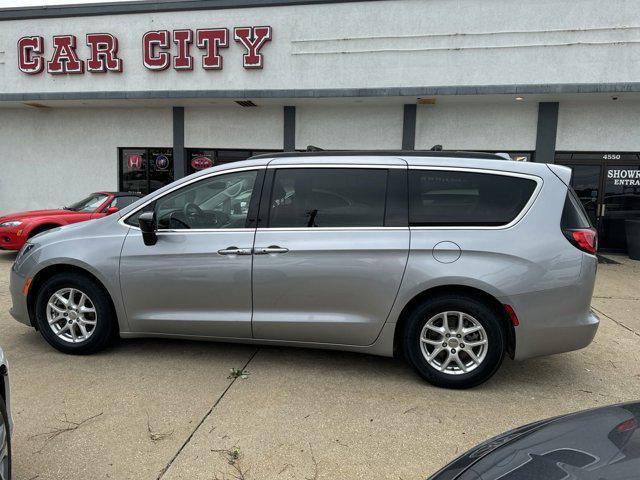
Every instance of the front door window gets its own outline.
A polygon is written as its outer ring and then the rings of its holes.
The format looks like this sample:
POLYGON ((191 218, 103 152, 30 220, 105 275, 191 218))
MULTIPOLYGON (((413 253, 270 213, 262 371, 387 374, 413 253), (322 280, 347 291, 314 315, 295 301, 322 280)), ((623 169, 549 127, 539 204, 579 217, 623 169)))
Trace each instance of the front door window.
POLYGON ((218 175, 182 188, 159 199, 155 210, 159 229, 208 229, 245 228, 251 198, 257 173, 255 170, 218 175))

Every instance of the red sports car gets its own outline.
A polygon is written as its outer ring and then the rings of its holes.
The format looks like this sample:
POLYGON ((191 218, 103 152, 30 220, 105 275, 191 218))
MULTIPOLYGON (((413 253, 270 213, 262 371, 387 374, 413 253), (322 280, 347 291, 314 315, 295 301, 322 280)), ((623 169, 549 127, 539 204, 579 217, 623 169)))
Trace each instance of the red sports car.
POLYGON ((102 217, 112 214, 138 200, 142 195, 137 193, 127 192, 96 192, 80 201, 62 209, 37 210, 0 216, 0 250, 19 250, 27 239, 46 230, 60 226, 102 217))

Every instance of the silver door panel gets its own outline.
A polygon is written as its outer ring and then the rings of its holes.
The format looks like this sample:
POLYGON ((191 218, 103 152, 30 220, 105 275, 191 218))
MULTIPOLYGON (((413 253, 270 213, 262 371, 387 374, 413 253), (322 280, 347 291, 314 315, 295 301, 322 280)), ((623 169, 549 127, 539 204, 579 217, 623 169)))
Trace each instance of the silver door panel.
POLYGON ((249 250, 253 243, 255 229, 227 230, 185 233, 178 231, 158 234, 158 243, 152 246, 144 246, 140 231, 132 229, 123 246, 120 270, 121 286, 123 298, 132 331, 154 333, 251 338, 251 255, 221 254, 217 251, 235 247, 249 250))
POLYGON ((370 345, 379 334, 395 300, 406 265, 409 245, 409 229, 311 229, 258 229, 254 246, 256 252, 269 247, 279 247, 289 251, 281 253, 254 254, 253 289, 254 310, 253 319, 253 338, 262 339, 357 345, 370 345))

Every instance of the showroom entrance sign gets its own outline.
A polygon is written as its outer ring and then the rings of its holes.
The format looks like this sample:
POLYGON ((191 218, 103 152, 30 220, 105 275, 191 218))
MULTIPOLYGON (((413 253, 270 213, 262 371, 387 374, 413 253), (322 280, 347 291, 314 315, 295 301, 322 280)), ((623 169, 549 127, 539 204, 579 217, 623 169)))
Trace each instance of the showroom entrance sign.
MULTIPOLYGON (((57 35, 52 37, 50 44, 46 45, 43 36, 26 36, 18 39, 18 66, 21 72, 32 75, 40 74, 45 71, 51 75, 72 74, 122 72, 124 59, 120 57, 118 39, 115 35, 108 33, 91 33, 86 35, 86 44, 88 48, 88 56, 83 60, 78 54, 76 35, 57 35)), ((223 68, 223 55, 222 50, 230 46, 230 33, 228 28, 209 28, 193 30, 189 29, 148 31, 141 36, 141 59, 145 68, 152 71, 162 71, 171 67, 175 70, 194 70, 196 50, 200 52, 200 68, 207 70, 219 70, 223 68)), ((247 69, 263 68, 264 64, 262 49, 272 39, 272 28, 268 26, 234 27, 232 36, 237 45, 243 49, 243 67, 247 69)))
POLYGON ((609 169, 607 173, 607 179, 613 181, 613 185, 620 186, 640 186, 640 169, 609 169))

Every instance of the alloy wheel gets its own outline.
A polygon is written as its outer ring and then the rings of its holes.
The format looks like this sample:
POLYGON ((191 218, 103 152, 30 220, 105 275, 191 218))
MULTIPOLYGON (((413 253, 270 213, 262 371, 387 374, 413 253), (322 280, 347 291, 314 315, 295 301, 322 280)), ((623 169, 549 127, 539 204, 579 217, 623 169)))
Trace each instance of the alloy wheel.
POLYGON ((430 318, 423 327, 419 340, 422 354, 430 366, 443 373, 453 375, 466 374, 478 368, 485 358, 488 350, 488 339, 485 329, 479 321, 469 314, 458 311, 445 311, 430 318))
POLYGON ((85 293, 80 290, 73 288, 64 288, 55 292, 50 298, 47 304, 46 311, 46 315, 48 323, 52 331, 62 340, 69 343, 79 343, 87 340, 95 331, 98 319, 94 303, 85 293))

